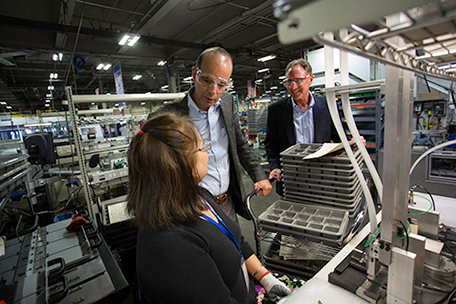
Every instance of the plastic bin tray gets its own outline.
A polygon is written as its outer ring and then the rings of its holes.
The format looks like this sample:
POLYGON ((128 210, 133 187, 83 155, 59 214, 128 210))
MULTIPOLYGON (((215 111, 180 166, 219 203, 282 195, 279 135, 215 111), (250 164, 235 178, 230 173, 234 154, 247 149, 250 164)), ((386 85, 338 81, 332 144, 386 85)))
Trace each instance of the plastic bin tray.
POLYGON ((348 211, 336 210, 332 208, 309 206, 301 204, 279 200, 274 203, 264 212, 259 217, 259 222, 266 230, 275 231, 280 231, 314 238, 322 240, 328 240, 334 242, 342 241, 346 227, 348 223, 348 211))
MULTIPOLYGON (((283 170, 292 173, 296 173, 296 172, 300 175, 312 175, 317 174, 327 176, 332 176, 336 177, 341 176, 352 176, 355 171, 355 168, 351 167, 352 168, 342 169, 328 168, 324 167, 314 168, 305 167, 298 165, 293 165, 287 164, 282 162, 282 164, 283 170)), ((360 167, 363 167, 360 165, 359 163, 360 167)))
POLYGON ((294 182, 308 184, 314 184, 320 186, 327 187, 325 186, 334 187, 351 187, 357 183, 359 179, 358 179, 356 175, 352 180, 348 181, 326 180, 328 179, 318 178, 309 178, 297 176, 293 176, 284 172, 283 175, 282 179, 285 183, 290 182, 294 182))
POLYGON ((349 212, 349 218, 354 217, 361 209, 361 208, 365 203, 364 195, 362 193, 357 200, 354 203, 349 205, 343 204, 334 204, 330 202, 318 202, 318 203, 307 200, 300 197, 288 196, 284 197, 284 200, 301 204, 304 204, 308 206, 324 207, 335 208, 333 209, 338 209, 349 212))
MULTIPOLYGON (((294 165, 298 165, 307 168, 323 168, 346 169, 350 169, 354 167, 350 161, 346 162, 339 162, 325 161, 321 159, 326 157, 305 160, 301 158, 293 157, 281 156, 280 160, 285 164, 294 165)), ((363 160, 360 152, 358 150, 355 154, 355 158, 358 164, 362 163, 363 160)))
POLYGON ((339 172, 342 174, 326 174, 319 172, 307 172, 299 170, 299 168, 291 168, 288 166, 283 166, 283 173, 282 173, 284 177, 295 177, 315 179, 315 180, 322 179, 328 181, 353 182, 357 177, 355 170, 351 172, 339 172))
MULTIPOLYGON (((311 154, 317 151, 323 144, 296 144, 281 152, 280 155, 281 157, 286 158, 290 160, 302 160, 302 158, 311 154)), ((344 149, 339 150, 319 158, 312 159, 313 162, 332 163, 347 164, 351 164, 349 158, 344 149)), ((356 158, 359 156, 360 152, 356 147, 352 149, 356 158)))
POLYGON ((295 187, 285 184, 284 188, 286 193, 292 194, 305 197, 309 197, 318 198, 322 200, 329 199, 339 201, 342 203, 346 203, 350 204, 357 198, 362 190, 361 186, 359 183, 355 190, 349 193, 340 193, 328 191, 327 192, 317 191, 313 191, 308 189, 304 189, 300 187, 295 187))
POLYGON ((344 208, 350 208, 354 207, 359 198, 362 194, 362 188, 353 199, 347 199, 339 198, 328 196, 314 195, 312 194, 298 193, 285 188, 284 191, 284 197, 288 200, 293 198, 315 203, 319 204, 332 205, 344 208))
POLYGON ((342 194, 351 194, 357 191, 360 186, 359 179, 356 179, 352 185, 336 186, 327 185, 309 182, 301 182, 287 178, 282 178, 283 181, 286 187, 291 187, 300 189, 303 191, 307 191, 311 193, 320 193, 327 194, 325 193, 342 194))

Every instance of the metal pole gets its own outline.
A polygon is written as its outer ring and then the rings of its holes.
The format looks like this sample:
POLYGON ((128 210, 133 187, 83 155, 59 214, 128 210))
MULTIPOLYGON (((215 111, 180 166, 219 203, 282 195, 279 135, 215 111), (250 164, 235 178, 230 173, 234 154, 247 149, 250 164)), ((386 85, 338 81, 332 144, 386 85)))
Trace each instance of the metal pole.
POLYGON ((84 155, 82 149, 82 145, 81 138, 77 124, 77 120, 71 85, 65 88, 68 100, 69 110, 72 128, 73 128, 73 137, 75 144, 76 151, 81 175, 83 191, 86 202, 89 215, 96 225, 96 223, 92 208, 92 204, 93 204, 89 190, 89 184, 87 172, 85 164, 84 155))

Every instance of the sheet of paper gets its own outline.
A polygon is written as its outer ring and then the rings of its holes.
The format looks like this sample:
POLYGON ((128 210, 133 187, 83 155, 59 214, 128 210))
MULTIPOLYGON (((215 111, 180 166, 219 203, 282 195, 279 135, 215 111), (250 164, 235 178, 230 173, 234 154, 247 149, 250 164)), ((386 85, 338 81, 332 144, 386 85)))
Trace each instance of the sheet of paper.
MULTIPOLYGON (((343 143, 324 143, 317 151, 304 157, 303 156, 303 160, 319 158, 328 154, 334 152, 343 148, 343 143)), ((350 146, 351 145, 355 143, 355 139, 351 139, 349 142, 350 146)))

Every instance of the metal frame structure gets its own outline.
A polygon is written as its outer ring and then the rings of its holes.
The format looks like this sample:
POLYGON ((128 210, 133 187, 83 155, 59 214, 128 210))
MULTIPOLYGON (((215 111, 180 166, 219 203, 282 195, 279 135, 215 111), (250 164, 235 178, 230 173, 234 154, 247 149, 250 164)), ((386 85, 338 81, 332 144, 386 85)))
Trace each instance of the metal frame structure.
MULTIPOLYGON (((85 153, 82 148, 82 143, 77 123, 76 111, 75 104, 81 103, 102 102, 114 102, 149 101, 156 101, 171 100, 184 97, 186 93, 167 93, 145 94, 133 94, 111 95, 73 95, 72 89, 69 85, 66 89, 66 94, 68 99, 68 103, 73 134, 79 167, 80 167, 84 197, 86 201, 89 214, 91 218, 95 219, 94 212, 94 205, 95 203, 92 199, 89 189, 89 179, 86 167, 85 155, 94 154, 90 152, 85 153)), ((111 150, 119 149, 119 145, 111 148, 111 150)), ((109 150, 102 149, 106 152, 109 150)), ((125 148, 127 146, 121 146, 125 148)))
MULTIPOLYGON (((395 10, 393 14, 378 22, 384 27, 374 32, 369 32, 353 24, 360 18, 349 13, 347 18, 341 18, 338 31, 333 33, 329 28, 323 33, 317 32, 311 21, 314 16, 322 16, 316 12, 331 1, 321 0, 296 8, 291 4, 299 1, 278 1, 284 18, 279 27, 279 37, 282 42, 295 42, 311 36, 315 42, 325 45, 326 95, 333 121, 337 125, 339 119, 335 107, 335 92, 341 93, 342 100, 347 99, 350 88, 346 74, 348 70, 347 51, 386 64, 385 101, 385 115, 384 158, 389 160, 384 163, 383 176, 384 184, 375 182, 379 196, 382 200, 382 227, 379 242, 369 244, 368 278, 372 279, 376 272, 375 259, 388 266, 390 284, 387 291, 386 302, 411 303, 413 298, 413 284, 408 284, 406 289, 403 283, 417 281, 422 276, 414 261, 419 259, 416 254, 401 249, 401 244, 396 241, 397 227, 400 222, 407 224, 407 198, 410 179, 411 132, 414 73, 434 76, 452 81, 456 79, 451 63, 456 62, 456 30, 454 24, 456 8, 456 1, 432 1, 422 1, 381 4, 395 10), (334 80, 333 48, 341 49, 341 78, 342 86, 335 87, 334 80), (398 283, 396 273, 404 274, 398 283), (418 51, 422 53, 416 56, 410 51, 418 51), (407 272, 403 271, 404 264, 408 265, 407 272), (395 284, 403 288, 394 288, 395 284), (415 8, 418 4, 423 6, 415 8)), ((328 280, 327 276, 347 255, 358 244, 370 233, 371 238, 376 229, 375 214, 370 214, 370 226, 364 229, 341 252, 316 275, 316 279, 328 280)), ((349 2, 357 7, 356 12, 363 11, 362 7, 373 3, 364 1, 350 0, 349 2)), ((297 297, 292 297, 285 303, 300 303, 297 297)), ((410 236, 411 242, 417 244, 415 236, 410 236)), ((330 11, 336 11, 340 16, 340 12, 333 7, 330 11)), ((372 177, 378 172, 370 170, 372 177)), ((352 9, 344 2, 347 11, 352 9)), ((373 300, 363 297, 369 301, 373 300)))

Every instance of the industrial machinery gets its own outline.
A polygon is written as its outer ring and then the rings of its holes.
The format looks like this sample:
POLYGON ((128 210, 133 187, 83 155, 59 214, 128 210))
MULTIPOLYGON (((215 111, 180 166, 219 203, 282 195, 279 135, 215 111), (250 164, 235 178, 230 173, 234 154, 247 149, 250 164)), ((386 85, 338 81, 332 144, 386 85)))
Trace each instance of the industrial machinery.
MULTIPOLYGON (((274 4, 276 17, 281 19, 278 28, 279 39, 286 44, 312 38, 315 42, 325 45, 325 92, 332 118, 347 153, 362 184, 361 171, 357 169, 357 160, 344 137, 336 102, 336 95, 340 95, 345 118, 372 178, 379 200, 374 202, 367 188, 363 186, 363 193, 366 198, 369 223, 357 234, 307 283, 282 303, 434 303, 443 299, 449 303, 454 295, 456 268, 451 254, 449 259, 444 252, 444 241, 453 231, 439 224, 438 212, 433 211, 434 204, 424 210, 415 208, 413 197, 409 196, 410 180, 413 111, 425 113, 414 121, 422 134, 414 143, 438 145, 435 134, 449 144, 447 136, 440 134, 444 116, 453 109, 448 107, 449 101, 418 101, 413 104, 414 73, 449 80, 449 93, 453 96, 453 82, 456 76, 442 66, 446 61, 438 51, 446 48, 446 44, 455 41, 451 38, 441 42, 439 37, 448 34, 446 25, 453 23, 456 1, 383 1, 377 3, 353 0, 341 2, 320 0, 308 2, 298 1, 278 1, 274 4), (371 162, 366 150, 363 146, 350 109, 349 94, 368 89, 381 89, 385 102, 384 157, 382 180, 371 162), (385 80, 348 85, 348 52, 356 54, 385 64, 385 80), (334 74, 334 47, 340 50, 340 85, 335 87, 334 74), (370 32, 359 25, 382 18, 380 29, 370 32), (320 17, 325 16, 326 23, 319 22, 320 17), (380 206, 381 211, 377 213, 376 206, 380 206), (426 56, 418 56, 418 51, 426 56)), ((442 170, 430 168, 430 178, 448 179, 452 168, 451 158, 436 154, 433 158, 433 165, 442 166, 442 170)))

